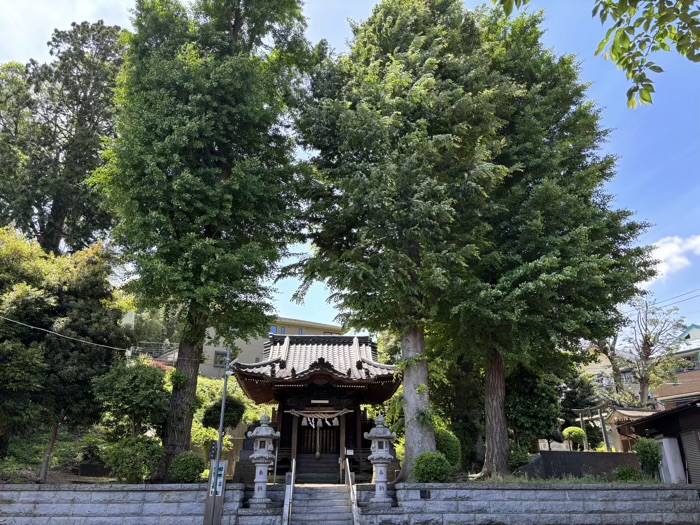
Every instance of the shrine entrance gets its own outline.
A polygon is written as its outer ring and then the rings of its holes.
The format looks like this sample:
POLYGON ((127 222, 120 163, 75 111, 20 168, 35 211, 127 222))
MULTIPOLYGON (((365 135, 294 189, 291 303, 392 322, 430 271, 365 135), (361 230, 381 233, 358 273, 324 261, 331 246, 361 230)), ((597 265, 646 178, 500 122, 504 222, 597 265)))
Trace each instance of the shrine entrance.
POLYGON ((340 435, 337 428, 318 428, 302 427, 300 431, 301 435, 298 452, 304 454, 339 454, 339 441, 340 435))
POLYGON ((368 460, 370 443, 362 437, 373 425, 361 406, 366 404, 377 405, 389 398, 400 385, 395 375, 396 367, 377 362, 376 344, 367 336, 285 336, 271 335, 262 362, 247 364, 237 362, 233 364, 236 379, 250 399, 260 404, 274 404, 272 426, 281 433, 276 456, 276 472, 283 475, 291 471, 295 463, 297 480, 301 483, 341 483, 344 478, 346 461, 358 481, 372 480, 372 466, 368 460))

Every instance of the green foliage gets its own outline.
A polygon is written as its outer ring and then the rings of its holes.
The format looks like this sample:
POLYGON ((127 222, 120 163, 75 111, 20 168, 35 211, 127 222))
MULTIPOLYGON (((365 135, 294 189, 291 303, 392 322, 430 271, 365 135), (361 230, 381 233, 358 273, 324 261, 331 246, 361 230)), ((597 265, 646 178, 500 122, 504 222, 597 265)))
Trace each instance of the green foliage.
POLYGON ((134 438, 150 429, 161 429, 168 411, 170 394, 165 390, 165 372, 143 361, 129 362, 122 362, 113 367, 107 374, 93 381, 97 401, 102 404, 103 410, 108 412, 110 421, 114 424, 118 424, 123 417, 129 420, 130 433, 134 438))
POLYGON ((200 361, 208 327, 229 343, 263 333, 271 325, 271 279, 289 243, 301 229, 295 213, 299 204, 292 135, 285 128, 287 94, 296 78, 299 54, 304 51, 303 19, 299 0, 241 0, 199 0, 187 5, 176 0, 145 0, 137 2, 133 15, 134 32, 124 37, 127 49, 115 97, 119 110, 116 122, 117 136, 106 154, 109 163, 92 181, 104 190, 119 219, 114 236, 139 277, 129 285, 143 307, 183 308, 178 364, 181 381, 175 381, 165 432, 166 463, 189 447, 198 373, 191 363, 200 361))
POLYGON ((0 232, 0 314, 17 321, 62 334, 78 340, 70 340, 5 321, 0 322, 0 360, 7 360, 0 373, 0 417, 0 443, 5 442, 9 433, 21 432, 31 421, 38 422, 41 409, 41 422, 70 427, 86 426, 96 422, 100 416, 99 404, 95 402, 91 381, 108 370, 116 351, 81 343, 85 341, 125 348, 129 342, 119 324, 122 313, 116 305, 114 291, 109 282, 111 255, 100 245, 72 254, 59 257, 44 253, 36 242, 26 240, 16 231, 4 227, 0 232))
POLYGON ((530 463, 530 451, 528 446, 515 443, 511 443, 508 453, 508 460, 509 468, 513 471, 530 463))
POLYGON ((194 452, 189 451, 176 456, 171 463, 168 470, 168 481, 175 483, 196 483, 200 481, 203 473, 207 465, 202 456, 194 452))
MULTIPOLYGON (((226 406, 224 416, 224 428, 235 428, 242 421, 246 408, 244 402, 233 396, 227 396, 226 401, 226 406)), ((217 429, 217 431, 219 427, 221 408, 222 403, 220 400, 208 406, 204 412, 202 419, 202 423, 205 427, 217 429)))
MULTIPOLYGON (((216 442, 218 438, 218 430, 220 403, 214 411, 216 414, 214 427, 208 427, 203 424, 205 414, 209 408, 220 402, 223 389, 223 380, 212 379, 200 377, 197 384, 196 403, 196 409, 193 420, 191 441, 193 446, 197 447, 207 453, 212 442, 216 442)), ((234 381, 229 381, 228 386, 227 399, 235 399, 233 405, 238 407, 242 404, 245 408, 241 420, 249 424, 259 421, 261 415, 267 411, 265 407, 256 405, 246 397, 234 381)), ((223 441, 223 451, 229 451, 233 449, 233 442, 227 434, 223 441)))
POLYGON ((559 383, 556 377, 543 374, 519 365, 512 371, 507 379, 505 409, 509 427, 513 431, 515 442, 524 446, 535 439, 561 439, 559 428, 560 409, 559 402, 559 393, 556 388, 559 383))
POLYGON ((579 427, 568 427, 563 430, 562 435, 570 444, 583 445, 584 441, 586 437, 586 432, 579 427))
POLYGON ((644 481, 644 476, 642 472, 638 468, 630 466, 619 466, 614 471, 614 477, 615 481, 622 482, 639 482, 644 481))
POLYGON ((95 241, 111 224, 111 215, 106 211, 103 200, 87 181, 99 164, 104 137, 114 134, 114 114, 113 92, 121 60, 118 42, 120 28, 99 22, 74 24, 68 31, 55 30, 48 44, 53 60, 43 65, 33 60, 26 66, 13 63, 0 66, 0 199, 0 225, 13 224, 29 237, 37 239, 45 251, 57 253, 64 247, 74 250, 83 249, 95 241))
POLYGON ((322 44, 316 49, 318 60, 301 103, 302 110, 297 122, 302 144, 312 152, 311 162, 317 178, 309 193, 308 217, 313 251, 297 267, 304 280, 300 295, 317 278, 329 284, 344 324, 379 331, 388 330, 402 337, 407 460, 431 448, 431 432, 425 417, 429 408, 429 396, 424 392, 408 391, 425 380, 410 385, 406 382, 426 375, 424 327, 436 319, 438 301, 454 283, 456 275, 472 263, 480 238, 479 212, 488 193, 507 171, 489 162, 489 150, 498 121, 494 115, 512 84, 491 70, 479 46, 479 32, 474 19, 460 0, 421 2, 409 0, 387 0, 378 4, 367 21, 354 27, 350 54, 334 58, 322 44), (412 450, 420 442, 422 450, 412 450))
MULTIPOLYGON (((16 341, 1 341, 0 346, 0 440, 4 439, 29 427, 32 422, 37 420, 39 413, 39 406, 32 401, 32 395, 38 392, 43 388, 42 373, 46 368, 43 358, 43 349, 37 345, 26 346, 16 341)), ((5 451, 0 449, 0 458, 4 457, 5 451)))
MULTIPOLYGON (((0 479, 9 478, 10 482, 16 481, 21 482, 36 481, 46 450, 46 445, 51 434, 51 429, 34 421, 32 428, 9 438, 6 457, 0 459, 0 479)), ((50 459, 50 468, 56 468, 67 469, 73 467, 81 460, 84 440, 84 434, 82 430, 73 431, 67 430, 60 433, 54 447, 53 455, 50 459)))
POLYGON ((461 443, 454 433, 446 429, 437 429, 435 432, 436 445, 437 451, 443 454, 453 468, 457 468, 460 463, 462 456, 461 443))
POLYGON ((181 321, 179 318, 180 309, 176 309, 155 308, 153 309, 142 309, 135 314, 133 332, 134 330, 134 338, 138 341, 144 341, 167 342, 174 343, 179 342, 181 335, 181 321))
POLYGON ((634 450, 639 459, 642 470, 645 475, 651 477, 657 477, 659 466, 662 460, 662 451, 659 442, 654 439, 648 438, 638 438, 635 443, 634 450))
POLYGON ((136 436, 122 439, 106 447, 103 455, 105 464, 110 470, 113 476, 120 481, 128 483, 143 483, 153 475, 163 459, 164 453, 163 448, 158 441, 147 436, 136 436))
POLYGON ((420 483, 444 483, 449 482, 452 476, 453 468, 450 463, 441 452, 427 452, 419 455, 414 459, 413 474, 413 482, 420 483))
POLYGON ((188 384, 189 380, 189 376, 183 372, 176 369, 172 371, 169 377, 169 382, 171 386, 172 392, 182 388, 188 384))
MULTIPOLYGON (((675 50, 679 54, 694 62, 700 62, 700 11, 696 2, 692 1, 671 2, 663 0, 594 0, 593 16, 599 16, 603 25, 609 20, 612 24, 596 50, 596 55, 603 53, 606 59, 611 59, 620 69, 624 70, 633 87, 627 93, 629 107, 636 107, 637 103, 648 104, 652 102, 653 82, 648 76, 650 72, 657 73, 663 72, 662 68, 649 59, 654 52, 675 50)), ((527 4, 530 0, 492 0, 494 4, 500 4, 508 16, 516 7, 527 4)))

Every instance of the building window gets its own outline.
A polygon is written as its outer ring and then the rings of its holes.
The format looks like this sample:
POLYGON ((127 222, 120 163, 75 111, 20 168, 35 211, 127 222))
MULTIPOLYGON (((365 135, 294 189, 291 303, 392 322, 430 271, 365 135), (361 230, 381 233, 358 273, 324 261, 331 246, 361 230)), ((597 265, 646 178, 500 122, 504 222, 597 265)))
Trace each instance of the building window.
POLYGON ((285 328, 287 327, 282 326, 281 328, 280 326, 281 334, 281 335, 285 335, 285 328))
POLYGON ((256 357, 255 359, 255 363, 259 363, 260 361, 260 357, 256 357))
POLYGON ((275 334, 277 334, 277 327, 275 326, 271 326, 270 331, 270 333, 275 334))
POLYGON ((299 328, 299 335, 303 335, 303 329, 301 328, 299 328))
POLYGON ((214 365, 215 367, 224 368, 226 364, 226 352, 222 351, 216 351, 214 357, 214 365))

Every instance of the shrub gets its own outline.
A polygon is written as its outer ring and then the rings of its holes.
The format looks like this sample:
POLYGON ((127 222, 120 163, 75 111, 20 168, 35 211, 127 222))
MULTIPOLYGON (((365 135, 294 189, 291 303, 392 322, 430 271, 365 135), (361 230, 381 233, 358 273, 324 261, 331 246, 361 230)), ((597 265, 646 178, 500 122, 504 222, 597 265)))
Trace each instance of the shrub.
POLYGON ((168 481, 175 483, 195 483, 199 482, 206 467, 206 463, 203 457, 195 452, 190 451, 181 454, 174 458, 169 467, 168 472, 168 481))
POLYGON ((639 459, 643 474, 653 478, 657 475, 659 466, 662 460, 662 453, 660 445, 656 440, 649 438, 638 438, 635 444, 634 450, 639 459))
POLYGON ((460 441, 453 432, 445 429, 438 429, 435 433, 436 445, 437 451, 442 453, 454 469, 457 468, 460 462, 462 453, 460 441))
POLYGON ((394 448, 396 453, 396 457, 399 462, 403 462, 405 455, 405 438, 406 437, 402 436, 397 438, 394 442, 394 448))
POLYGON ((418 456, 415 460, 413 473, 414 481, 418 483, 444 483, 450 481, 453 469, 449 462, 441 452, 426 452, 418 456))
POLYGON ((586 435, 583 429, 573 426, 565 428, 562 434, 565 439, 571 444, 583 445, 586 435))
POLYGON ((156 470, 163 459, 164 451, 158 441, 147 436, 140 436, 126 438, 106 447, 103 456, 105 464, 119 481, 124 481, 128 483, 141 483, 148 479, 156 470))
POLYGON ((530 463, 530 452, 528 447, 520 445, 513 443, 510 447, 508 453, 508 461, 510 469, 514 471, 515 470, 530 463))
POLYGON ((614 472, 614 477, 615 481, 624 482, 639 482, 644 480, 644 477, 642 473, 638 468, 630 466, 621 466, 616 468, 614 472))
MULTIPOLYGON (((230 395, 226 396, 226 405, 224 417, 224 428, 235 428, 241 421, 246 409, 245 404, 240 400, 230 395)), ((202 423, 204 427, 219 429, 221 406, 221 399, 208 406, 202 418, 202 423)))

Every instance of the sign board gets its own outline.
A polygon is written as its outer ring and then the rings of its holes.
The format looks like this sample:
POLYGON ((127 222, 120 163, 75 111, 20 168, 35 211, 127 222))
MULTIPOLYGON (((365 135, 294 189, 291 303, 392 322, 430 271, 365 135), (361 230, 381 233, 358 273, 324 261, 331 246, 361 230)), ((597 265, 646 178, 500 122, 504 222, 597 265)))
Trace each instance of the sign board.
MULTIPOLYGON (((210 475, 210 496, 217 496, 217 497, 222 495, 227 464, 227 461, 220 461, 218 475, 210 475)), ((215 465, 212 462, 212 471, 215 465)))
POLYGON ((353 456, 354 454, 354 449, 346 449, 346 456, 353 456))
POLYGON ((209 460, 215 460, 218 447, 218 443, 215 441, 211 443, 209 454, 209 460))
POLYGON ((228 465, 228 461, 224 460, 220 461, 218 471, 215 476, 215 460, 212 460, 210 466, 210 472, 209 489, 207 493, 205 508, 204 525, 220 525, 223 511, 223 505, 225 489, 225 477, 228 465))

